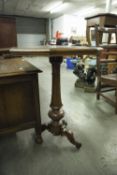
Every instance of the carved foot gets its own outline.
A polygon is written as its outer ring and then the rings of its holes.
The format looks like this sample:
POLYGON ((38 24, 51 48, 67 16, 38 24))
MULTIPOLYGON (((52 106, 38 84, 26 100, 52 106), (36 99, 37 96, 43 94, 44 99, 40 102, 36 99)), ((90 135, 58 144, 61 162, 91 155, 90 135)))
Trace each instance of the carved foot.
POLYGON ((82 146, 82 144, 76 141, 72 132, 66 129, 67 124, 64 120, 63 122, 63 126, 62 129, 63 127, 62 131, 62 135, 67 137, 67 138, 70 142, 71 143, 76 146, 77 150, 78 149, 82 146))
POLYGON ((82 144, 76 141, 72 132, 70 131, 63 131, 63 135, 67 137, 67 138, 70 142, 71 143, 76 146, 77 150, 78 149, 82 146, 82 144))
POLYGON ((49 125, 43 124, 41 127, 41 132, 45 131, 46 129, 54 135, 57 136, 61 135, 59 136, 66 136, 67 138, 70 142, 71 143, 76 146, 77 150, 78 149, 81 147, 81 143, 80 143, 76 141, 72 132, 66 129, 67 125, 66 121, 63 120, 62 123, 60 123, 57 121, 53 121, 48 124, 49 125))

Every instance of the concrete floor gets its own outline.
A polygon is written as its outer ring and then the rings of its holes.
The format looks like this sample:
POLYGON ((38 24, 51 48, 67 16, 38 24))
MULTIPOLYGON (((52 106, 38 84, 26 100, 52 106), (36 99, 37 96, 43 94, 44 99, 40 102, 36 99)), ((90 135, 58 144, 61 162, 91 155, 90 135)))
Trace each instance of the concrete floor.
MULTIPOLYGON (((61 74, 62 100, 64 105, 63 107, 65 111, 65 119, 68 123, 68 127, 73 131, 74 131, 75 137, 78 140, 82 143, 82 147, 79 151, 72 145, 68 142, 66 138, 62 137, 55 137, 46 131, 42 134, 44 142, 42 145, 37 145, 34 141, 34 129, 30 129, 25 131, 19 132, 16 134, 0 138, 0 175, 117 175, 117 116, 114 112, 114 108, 103 100, 97 101, 95 93, 87 93, 82 90, 84 89, 75 88, 74 84, 77 78, 73 74, 71 70, 67 70, 64 62, 61 67, 61 74)), ((47 115, 49 108, 50 99, 51 95, 51 66, 48 61, 48 59, 43 57, 44 58, 28 58, 29 61, 44 71, 39 77, 40 85, 41 113, 42 118, 42 122, 47 122, 50 120, 47 115)))

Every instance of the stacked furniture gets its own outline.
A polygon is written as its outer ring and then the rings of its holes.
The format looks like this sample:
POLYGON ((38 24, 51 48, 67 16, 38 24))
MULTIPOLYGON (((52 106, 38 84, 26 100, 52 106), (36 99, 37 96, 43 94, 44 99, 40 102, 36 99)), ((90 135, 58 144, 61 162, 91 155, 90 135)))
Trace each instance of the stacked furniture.
POLYGON ((95 46, 98 46, 103 48, 103 50, 100 55, 101 56, 97 57, 97 97, 98 101, 102 95, 107 101, 112 103, 115 107, 115 111, 117 114, 117 92, 112 93, 113 89, 115 91, 117 91, 117 15, 109 13, 102 13, 100 14, 99 14, 89 17, 86 18, 87 22, 87 26, 86 33, 88 43, 91 47, 91 40, 95 41, 95 46), (105 33, 106 38, 105 36, 106 41, 104 43, 103 41, 103 37, 105 33), (112 39, 113 35, 115 39, 113 43, 112 40, 112 39), (91 32, 91 28, 93 28, 93 32, 91 32), (111 92, 110 94, 108 93, 111 92))
POLYGON ((104 50, 102 55, 99 56, 101 56, 100 59, 97 59, 97 77, 98 81, 97 86, 97 99, 99 100, 101 95, 103 97, 106 99, 106 100, 115 106, 115 113, 117 113, 117 45, 103 45, 104 50), (105 71, 102 71, 101 66, 104 64, 106 64, 106 68, 105 71), (112 93, 113 90, 116 92, 112 93), (103 54, 103 58, 102 56, 103 54), (111 93, 109 93, 110 91, 111 93))
MULTIPOLYGON (((101 13, 99 14, 85 18, 87 22, 86 33, 87 41, 90 46, 91 46, 91 40, 95 40, 96 44, 97 47, 102 41, 102 36, 100 32, 100 35, 96 37, 96 35, 98 35, 95 30, 95 25, 96 26, 100 27, 101 30, 105 30, 106 33, 106 30, 104 29, 108 29, 108 32, 113 33, 114 33, 114 30, 116 30, 117 20, 117 15, 109 13, 101 13), (93 28, 94 29, 91 33, 91 28, 93 28), (112 28, 112 32, 111 30, 112 28)), ((99 33, 99 30, 98 31, 99 33)))

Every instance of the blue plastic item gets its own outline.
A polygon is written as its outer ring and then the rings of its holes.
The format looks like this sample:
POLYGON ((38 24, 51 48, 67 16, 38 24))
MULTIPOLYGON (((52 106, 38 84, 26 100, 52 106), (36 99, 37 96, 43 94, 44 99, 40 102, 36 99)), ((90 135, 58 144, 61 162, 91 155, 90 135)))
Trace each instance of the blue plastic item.
POLYGON ((67 68, 70 69, 74 69, 75 68, 74 59, 70 58, 67 58, 66 60, 67 68))

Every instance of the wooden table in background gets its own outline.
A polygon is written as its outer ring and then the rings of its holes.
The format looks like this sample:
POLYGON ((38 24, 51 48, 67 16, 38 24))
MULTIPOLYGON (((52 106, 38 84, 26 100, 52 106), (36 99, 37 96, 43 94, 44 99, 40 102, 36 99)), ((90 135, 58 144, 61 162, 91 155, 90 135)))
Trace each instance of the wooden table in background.
POLYGON ((90 31, 90 28, 93 27, 95 27, 95 25, 99 25, 101 27, 109 27, 107 28, 115 27, 117 24, 117 16, 116 14, 106 13, 102 13, 88 17, 85 18, 87 21, 86 33, 87 41, 91 47, 90 31))

